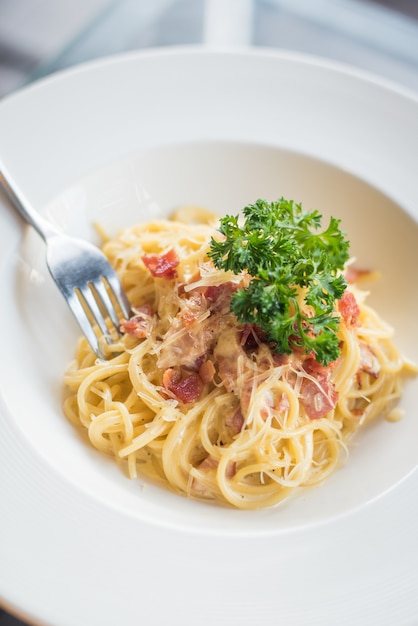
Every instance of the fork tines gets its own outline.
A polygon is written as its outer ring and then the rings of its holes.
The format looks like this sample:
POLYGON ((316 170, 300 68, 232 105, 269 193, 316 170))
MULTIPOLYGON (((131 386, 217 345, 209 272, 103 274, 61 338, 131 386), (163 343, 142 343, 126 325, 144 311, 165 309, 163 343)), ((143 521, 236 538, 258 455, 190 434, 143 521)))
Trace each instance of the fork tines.
POLYGON ((93 351, 101 358, 105 358, 101 336, 109 344, 115 342, 120 335, 120 319, 130 317, 130 307, 125 294, 121 288, 119 278, 108 270, 107 274, 74 289, 73 293, 68 295, 67 301, 93 351))

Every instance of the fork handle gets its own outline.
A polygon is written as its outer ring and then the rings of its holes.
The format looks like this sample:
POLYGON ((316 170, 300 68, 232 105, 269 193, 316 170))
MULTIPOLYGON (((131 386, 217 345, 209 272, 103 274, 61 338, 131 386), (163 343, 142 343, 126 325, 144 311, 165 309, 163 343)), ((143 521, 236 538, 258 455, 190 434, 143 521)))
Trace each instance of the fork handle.
POLYGON ((44 240, 46 242, 50 237, 58 235, 59 231, 52 226, 52 224, 42 217, 35 211, 0 160, 0 186, 5 192, 12 205, 24 220, 33 227, 44 240))

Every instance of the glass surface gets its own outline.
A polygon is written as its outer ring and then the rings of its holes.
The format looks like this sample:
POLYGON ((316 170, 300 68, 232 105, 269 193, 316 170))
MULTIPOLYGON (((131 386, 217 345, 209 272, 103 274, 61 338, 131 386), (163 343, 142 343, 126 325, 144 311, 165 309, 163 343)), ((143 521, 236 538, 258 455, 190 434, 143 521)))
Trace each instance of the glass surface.
POLYGON ((152 47, 199 44, 228 46, 236 43, 261 47, 281 48, 312 54, 352 65, 392 80, 418 91, 418 6, 415 2, 416 20, 401 10, 404 5, 410 13, 414 13, 413 3, 399 3, 399 11, 369 0, 268 0, 155 0, 151 3, 134 0, 113 0, 71 43, 56 56, 39 65, 29 77, 30 81, 64 68, 112 54, 152 47))

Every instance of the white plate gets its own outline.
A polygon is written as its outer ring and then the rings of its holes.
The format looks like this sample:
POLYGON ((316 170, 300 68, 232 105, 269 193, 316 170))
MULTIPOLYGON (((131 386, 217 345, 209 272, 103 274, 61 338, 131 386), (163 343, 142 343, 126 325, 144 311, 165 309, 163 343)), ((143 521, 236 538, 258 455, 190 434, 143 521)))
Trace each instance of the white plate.
MULTIPOLYGON (((356 438, 348 463, 319 488, 303 491, 279 507, 265 511, 242 512, 186 500, 141 481, 129 481, 113 463, 91 449, 62 416, 60 402, 62 372, 72 356, 77 328, 45 270, 43 245, 33 231, 24 230, 9 209, 3 206, 0 218, 0 279, 2 287, 2 337, 0 357, 0 499, 1 503, 0 594, 7 607, 34 621, 61 626, 132 624, 280 624, 410 624, 418 620, 417 524, 418 458, 417 381, 410 382, 402 402, 407 414, 399 424, 375 423, 356 438)), ((197 203, 220 212, 235 212, 258 197, 273 199, 283 195, 342 218, 360 264, 382 270, 370 300, 396 329, 396 342, 407 355, 418 362, 418 294, 415 270, 418 265, 418 191, 415 172, 418 161, 418 100, 411 94, 350 70, 314 59, 271 51, 214 52, 178 49, 130 55, 99 62, 52 77, 0 103, 0 154, 35 206, 68 232, 94 239, 91 222, 98 219, 110 230, 163 214, 181 204, 197 203)))

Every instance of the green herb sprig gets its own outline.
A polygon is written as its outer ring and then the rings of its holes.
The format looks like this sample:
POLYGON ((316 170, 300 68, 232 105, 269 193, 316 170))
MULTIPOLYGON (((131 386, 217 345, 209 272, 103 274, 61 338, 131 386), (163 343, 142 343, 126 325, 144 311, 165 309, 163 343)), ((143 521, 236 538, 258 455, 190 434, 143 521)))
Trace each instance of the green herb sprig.
POLYGON ((231 309, 240 323, 253 324, 260 328, 278 352, 287 354, 299 349, 306 354, 313 352, 318 362, 327 365, 338 358, 340 351, 338 336, 339 317, 335 315, 335 302, 342 297, 346 287, 346 282, 340 271, 349 257, 349 243, 345 238, 345 233, 339 228, 340 220, 331 217, 327 229, 320 231, 322 216, 316 211, 304 211, 301 204, 281 198, 271 203, 260 199, 242 209, 244 219, 241 224, 238 216, 227 215, 220 220, 219 232, 225 237, 221 240, 211 239, 209 255, 217 268, 240 274, 245 271, 252 277, 247 287, 234 292, 231 301, 231 309))

